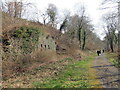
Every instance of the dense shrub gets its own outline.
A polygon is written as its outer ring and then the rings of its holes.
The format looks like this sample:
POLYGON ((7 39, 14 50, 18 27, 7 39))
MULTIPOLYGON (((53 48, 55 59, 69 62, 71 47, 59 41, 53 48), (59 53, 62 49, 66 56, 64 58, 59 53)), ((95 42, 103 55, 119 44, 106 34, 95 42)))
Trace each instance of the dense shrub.
POLYGON ((40 34, 41 35, 42 34, 40 29, 36 28, 28 27, 23 27, 19 28, 19 29, 14 31, 12 34, 12 36, 16 39, 20 39, 22 41, 22 45, 20 46, 21 48, 22 51, 23 49, 23 54, 27 54, 32 52, 33 48, 34 49, 38 42, 40 34))
POLYGON ((41 29, 37 28, 27 27, 20 27, 19 29, 15 30, 12 32, 10 32, 10 36, 11 36, 9 39, 10 45, 6 46, 5 47, 9 50, 7 51, 3 51, 3 55, 2 57, 3 61, 3 65, 4 65, 2 68, 4 72, 3 73, 3 77, 4 79, 8 77, 13 73, 21 73, 26 70, 23 69, 28 66, 26 65, 28 65, 32 62, 30 62, 31 56, 30 57, 31 52, 33 52, 37 46, 39 41, 39 38, 42 34, 41 29))

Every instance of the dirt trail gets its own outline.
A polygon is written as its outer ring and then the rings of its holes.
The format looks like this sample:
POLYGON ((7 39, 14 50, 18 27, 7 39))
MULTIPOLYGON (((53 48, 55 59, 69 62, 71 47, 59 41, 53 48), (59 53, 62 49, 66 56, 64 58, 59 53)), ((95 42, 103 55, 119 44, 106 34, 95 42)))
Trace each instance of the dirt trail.
POLYGON ((97 80, 98 78, 101 82, 101 86, 102 84, 103 88, 120 88, 120 73, 118 69, 119 68, 117 68, 113 65, 111 64, 107 58, 105 53, 101 54, 101 55, 96 57, 95 62, 94 60, 93 68, 95 68, 98 76, 97 80))

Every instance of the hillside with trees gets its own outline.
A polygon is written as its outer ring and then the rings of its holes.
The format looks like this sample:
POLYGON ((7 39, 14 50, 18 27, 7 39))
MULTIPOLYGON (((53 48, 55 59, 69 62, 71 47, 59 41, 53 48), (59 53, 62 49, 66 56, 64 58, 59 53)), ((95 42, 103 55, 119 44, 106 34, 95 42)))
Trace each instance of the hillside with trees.
MULTIPOLYGON (((61 71, 65 68, 69 67, 69 64, 72 64, 80 61, 84 61, 86 58, 84 57, 90 56, 87 59, 94 59, 96 51, 99 50, 105 49, 105 51, 113 52, 117 52, 118 48, 118 33, 116 33, 117 27, 117 20, 113 13, 104 16, 103 19, 106 23, 104 27, 106 35, 104 39, 105 40, 101 40, 94 31, 95 31, 94 25, 91 22, 91 20, 87 13, 85 6, 79 6, 74 14, 69 14, 73 12, 71 12, 67 10, 66 12, 62 12, 63 16, 60 17, 60 13, 58 10, 57 6, 53 4, 49 4, 46 8, 44 12, 40 12, 37 8, 34 15, 33 16, 29 16, 30 12, 29 10, 37 7, 32 3, 26 2, 14 0, 13 2, 6 1, 4 2, 0 2, 0 7, 2 15, 2 32, 0 38, 0 42, 2 49, 1 48, 2 58, 2 79, 3 87, 6 88, 11 88, 9 87, 16 88, 24 88, 40 87, 44 87, 44 83, 43 86, 39 86, 38 83, 33 83, 35 80, 42 79, 51 76, 58 76, 59 72, 64 72, 65 76, 67 76, 64 71, 61 71), (28 77, 30 77, 28 81, 24 80, 28 77), (20 76, 21 77, 21 81, 19 81, 20 76), (29 18, 25 18, 26 15, 29 18), (32 82, 34 86, 31 86, 32 82), (18 84, 14 83, 17 82, 18 84), (32 78, 33 76, 34 80, 32 78)), ((88 63, 88 66, 89 66, 90 61, 86 61, 88 62, 78 63, 79 64, 76 68, 80 66, 85 65, 87 66, 85 63, 88 63)), ((91 87, 85 86, 82 87, 86 87, 90 88, 91 87)), ((82 72, 76 71, 77 74, 77 72, 81 73, 82 72)), ((62 85, 64 86, 62 87, 68 87, 66 86, 62 85)), ((94 70, 90 69, 91 70, 90 72, 94 70)), ((72 69, 73 67, 70 66, 72 69)), ((74 71, 69 70, 72 72, 74 71)), ((92 77, 91 73, 90 76, 92 77)))

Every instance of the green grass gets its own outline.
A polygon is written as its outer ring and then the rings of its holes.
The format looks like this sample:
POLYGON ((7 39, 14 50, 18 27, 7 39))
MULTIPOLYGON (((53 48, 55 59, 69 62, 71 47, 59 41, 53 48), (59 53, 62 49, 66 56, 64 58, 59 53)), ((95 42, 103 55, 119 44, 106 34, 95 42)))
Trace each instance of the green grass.
MULTIPOLYGON (((66 66, 64 68, 57 76, 45 78, 41 81, 39 81, 33 82, 33 87, 38 88, 89 88, 91 87, 90 80, 89 80, 91 76, 89 73, 90 73, 89 70, 91 64, 94 59, 94 56, 89 56, 84 59, 85 60, 79 61, 75 61, 73 60, 73 63, 66 66)), ((69 60, 71 61, 72 59, 68 58, 65 60, 69 60)))
POLYGON ((117 58, 118 60, 117 55, 116 53, 108 53, 107 55, 111 63, 117 67, 119 67, 120 69, 120 63, 118 63, 117 58))

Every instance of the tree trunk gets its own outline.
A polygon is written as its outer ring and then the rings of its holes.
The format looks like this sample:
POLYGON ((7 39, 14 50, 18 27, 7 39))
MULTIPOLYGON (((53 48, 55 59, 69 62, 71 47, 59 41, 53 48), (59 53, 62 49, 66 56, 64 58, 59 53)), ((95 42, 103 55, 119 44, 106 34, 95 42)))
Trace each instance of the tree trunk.
POLYGON ((81 42, 81 30, 79 28, 78 37, 80 44, 81 42))
POLYGON ((107 51, 110 51, 110 46, 109 43, 110 45, 109 41, 110 39, 108 34, 107 33, 106 42, 106 47, 107 51))
POLYGON ((44 26, 46 24, 46 20, 44 18, 43 23, 44 21, 44 26))
POLYGON ((84 31, 83 35, 84 33, 83 37, 83 41, 82 50, 86 49, 85 48, 86 40, 86 32, 84 31))
POLYGON ((120 65, 120 30, 118 33, 118 61, 120 65))
POLYGON ((14 2, 14 18, 18 17, 17 16, 18 10, 17 11, 18 6, 17 8, 17 2, 14 2))
POLYGON ((119 29, 118 34, 118 61, 120 65, 120 0, 118 3, 118 31, 119 29))
POLYGON ((109 40, 107 40, 107 47, 106 45, 107 51, 110 51, 109 46, 109 40))
POLYGON ((78 31, 78 38, 80 45, 80 49, 81 47, 81 28, 79 28, 78 31))
POLYGON ((114 39, 110 38, 110 44, 111 52, 114 52, 113 44, 113 40, 114 39))

